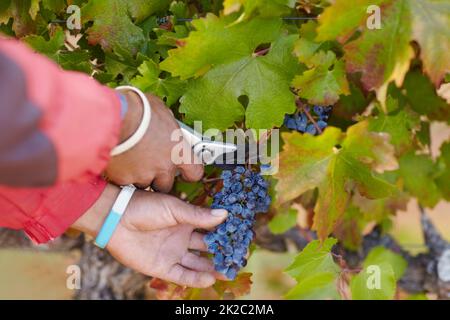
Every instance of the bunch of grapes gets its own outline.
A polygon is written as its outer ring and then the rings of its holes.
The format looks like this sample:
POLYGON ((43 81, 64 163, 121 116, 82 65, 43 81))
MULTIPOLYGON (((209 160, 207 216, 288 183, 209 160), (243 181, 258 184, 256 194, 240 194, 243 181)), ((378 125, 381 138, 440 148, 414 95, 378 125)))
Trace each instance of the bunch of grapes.
POLYGON ((255 221, 255 214, 268 211, 271 201, 268 191, 268 183, 259 173, 246 168, 242 166, 238 166, 233 170, 224 170, 221 176, 223 180, 223 186, 222 190, 216 193, 211 207, 226 209, 229 213, 227 219, 213 231, 207 234, 204 239, 208 247, 208 251, 214 255, 215 270, 225 275, 230 279, 235 279, 239 270, 247 264, 246 258, 249 246, 254 236, 252 229, 255 221))
POLYGON ((308 117, 304 111, 296 113, 292 115, 286 115, 285 117, 284 124, 287 128, 292 130, 296 130, 302 133, 308 133, 312 135, 316 135, 320 133, 317 129, 316 126, 323 131, 327 126, 327 122, 332 108, 330 107, 314 106, 312 113, 309 107, 305 107, 306 110, 310 115, 316 122, 316 125, 312 123, 310 118, 308 117))

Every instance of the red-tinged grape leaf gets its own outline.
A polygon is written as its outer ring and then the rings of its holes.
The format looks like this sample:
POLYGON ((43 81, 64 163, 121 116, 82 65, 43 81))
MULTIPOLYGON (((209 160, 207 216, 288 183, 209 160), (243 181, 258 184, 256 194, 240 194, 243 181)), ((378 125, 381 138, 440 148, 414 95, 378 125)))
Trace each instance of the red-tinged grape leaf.
POLYGON ((149 283, 150 287, 156 290, 156 296, 158 300, 182 300, 187 298, 192 288, 185 287, 174 284, 158 278, 154 278, 149 283))
POLYGON ((393 215, 399 210, 406 211, 408 202, 409 202, 410 198, 407 194, 403 192, 399 192, 395 195, 387 198, 377 199, 369 199, 362 196, 356 191, 352 198, 352 205, 356 206, 361 213, 363 219, 368 222, 371 221, 380 224, 387 218, 391 215, 393 215))
POLYGON ((169 6, 170 1, 148 0, 91 0, 82 8, 81 17, 84 23, 93 20, 93 25, 87 30, 88 40, 91 45, 100 44, 105 51, 109 51, 114 50, 117 45, 128 51, 132 54, 136 54, 144 43, 146 39, 142 29, 134 24, 143 20, 147 17, 169 6))
POLYGON ((257 13, 262 16, 268 17, 269 16, 278 16, 289 13, 292 8, 294 8, 296 1, 294 0, 225 0, 223 4, 224 8, 224 14, 228 15, 235 12, 239 12, 243 6, 244 8, 243 13, 239 19, 240 21, 249 17, 256 12, 257 13))
POLYGON ((333 233, 333 235, 338 238, 340 243, 347 249, 357 251, 362 241, 362 230, 366 224, 365 217, 358 207, 350 204, 347 208, 343 217, 341 221, 338 222, 333 233))
POLYGON ((293 87, 298 90, 298 95, 303 98, 308 100, 310 104, 327 106, 335 104, 339 99, 339 95, 348 95, 350 92, 345 72, 344 62, 337 60, 331 64, 330 55, 317 54, 314 56, 319 58, 314 63, 318 66, 306 71, 301 75, 295 77, 292 83, 293 87))
POLYGON ((412 9, 413 23, 413 39, 419 43, 420 47, 420 57, 423 62, 424 70, 428 75, 436 87, 440 85, 445 76, 450 70, 450 4, 448 0, 416 0, 414 1, 409 1, 412 9))
POLYGON ((408 102, 413 110, 422 115, 426 115, 430 120, 443 120, 450 124, 450 106, 442 98, 437 95, 435 88, 428 78, 419 71, 415 70, 409 72, 406 76, 404 83, 404 93, 408 102))
POLYGON ((306 134, 302 135, 296 132, 292 133, 283 133, 282 136, 284 143, 283 149, 279 156, 280 169, 275 176, 277 180, 276 189, 278 203, 284 203, 296 198, 305 192, 318 186, 324 177, 330 162, 335 156, 335 146, 341 142, 343 135, 339 129, 333 127, 329 127, 320 135, 316 137, 306 134))
POLYGON ((271 43, 280 36, 281 19, 269 19, 257 18, 234 25, 230 25, 233 20, 229 17, 218 17, 212 14, 208 14, 205 18, 197 19, 191 22, 195 30, 190 32, 189 36, 181 41, 179 47, 168 51, 169 56, 160 65, 161 69, 170 72, 174 77, 178 76, 182 79, 199 76, 206 73, 211 68, 222 64, 240 61, 242 59, 248 58, 252 57, 254 51, 259 45, 264 44, 271 43))
POLYGON ((366 90, 376 90, 378 99, 385 110, 385 102, 388 85, 391 81, 395 81, 397 86, 401 86, 410 65, 410 61, 414 55, 413 49, 410 44, 411 36, 411 12, 408 0, 399 0, 394 2, 390 5, 382 8, 382 13, 381 20, 382 24, 381 29, 365 30, 359 38, 346 44, 344 48, 347 71, 351 73, 356 72, 361 72, 362 76, 361 80, 366 90))
POLYGON ((218 280, 213 286, 220 296, 224 297, 224 294, 231 294, 235 298, 243 296, 250 293, 252 281, 251 279, 252 273, 241 272, 234 281, 224 281, 218 280))
POLYGON ((318 185, 319 195, 314 210, 313 229, 317 231, 319 239, 325 239, 329 234, 333 232, 335 227, 343 216, 347 206, 350 197, 349 190, 345 167, 343 162, 339 161, 337 157, 333 157, 330 162, 324 177, 320 184, 318 185))
POLYGON ((394 148, 390 142, 391 137, 387 134, 382 132, 372 132, 369 122, 364 121, 350 127, 347 131, 346 138, 342 144, 344 152, 346 158, 352 158, 367 165, 376 172, 381 173, 385 171, 390 171, 398 169, 398 163, 395 157, 394 148))
POLYGON ((338 39, 342 43, 349 39, 355 31, 357 29, 362 25, 364 25, 369 15, 367 12, 368 7, 372 5, 382 6, 384 4, 391 2, 393 0, 336 0, 328 7, 324 11, 319 17, 319 24, 317 40, 319 41, 332 40, 338 39))
POLYGON ((7 24, 11 17, 13 20, 12 28, 16 36, 20 38, 26 35, 34 33, 36 30, 36 25, 35 21, 37 14, 39 11, 39 5, 41 0, 24 0, 18 1, 10 1, 5 3, 4 11, 0 13, 0 24, 7 24), (8 7, 6 7, 6 3, 10 3, 8 7))
MULTIPOLYGON (((292 49, 296 36, 292 35, 279 37, 271 46, 270 52, 263 56, 257 56, 252 53, 235 61, 216 66, 207 72, 203 77, 189 81, 186 92, 181 98, 180 112, 185 114, 187 123, 197 120, 203 121, 203 129, 214 128, 222 130, 233 126, 236 121, 242 120, 245 114, 247 128, 258 129, 269 128, 282 125, 285 114, 295 111, 295 98, 290 89, 290 82, 300 67, 292 53, 292 49), (238 98, 245 96, 249 99, 246 109, 238 98)), ((185 60, 184 64, 188 65, 185 60)))
POLYGON ((400 165, 399 172, 406 190, 412 195, 416 197, 421 205, 428 207, 434 207, 442 197, 442 195, 435 181, 437 170, 436 165, 430 157, 426 155, 416 155, 413 151, 404 155, 399 159, 400 165))
POLYGON ((277 183, 275 188, 278 196, 277 201, 283 203, 296 198, 306 191, 315 188, 319 188, 319 194, 315 209, 314 223, 313 227, 318 233, 319 238, 323 239, 334 230, 336 223, 342 218, 347 206, 352 188, 357 188, 360 194, 371 199, 388 197, 396 192, 396 187, 375 173, 394 169, 398 166, 394 155, 394 147, 388 143, 388 135, 368 131, 368 121, 363 121, 349 128, 344 136, 339 129, 331 127, 327 128, 322 135, 313 137, 307 134, 301 135, 297 133, 284 134, 283 138, 285 142, 284 147, 279 156, 280 169, 275 176, 277 183))

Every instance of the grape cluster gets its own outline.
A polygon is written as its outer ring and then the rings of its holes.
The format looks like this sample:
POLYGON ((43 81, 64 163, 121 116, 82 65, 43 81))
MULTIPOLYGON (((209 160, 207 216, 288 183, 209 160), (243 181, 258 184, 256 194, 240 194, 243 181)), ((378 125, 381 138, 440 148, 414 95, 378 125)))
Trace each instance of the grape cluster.
MULTIPOLYGON (((284 124, 287 128, 292 130, 296 130, 302 133, 308 133, 312 135, 316 135, 320 133, 315 126, 308 117, 304 111, 291 115, 286 115, 285 117, 284 124)), ((309 107, 305 107, 306 111, 313 117, 317 125, 322 131, 327 127, 327 123, 332 107, 313 106, 313 114, 309 107)))
POLYGON ((255 214, 268 211, 271 201, 268 191, 268 183, 259 173, 246 168, 242 166, 238 166, 233 170, 224 170, 221 175, 223 182, 223 188, 215 194, 213 199, 212 208, 219 208, 226 209, 229 213, 226 221, 221 224, 213 231, 206 234, 204 240, 208 247, 208 252, 215 254, 213 259, 216 271, 225 275, 230 279, 235 279, 239 270, 247 264, 246 257, 249 247, 254 235, 252 230, 255 220, 255 214))

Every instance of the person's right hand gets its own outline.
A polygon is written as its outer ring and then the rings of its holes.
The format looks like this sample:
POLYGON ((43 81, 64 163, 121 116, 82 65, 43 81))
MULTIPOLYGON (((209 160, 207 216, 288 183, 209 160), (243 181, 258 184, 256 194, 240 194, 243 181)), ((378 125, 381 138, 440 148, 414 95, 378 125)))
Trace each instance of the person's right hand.
MULTIPOLYGON (((179 127, 170 109, 164 105, 163 101, 156 97, 151 95, 147 95, 152 111, 150 126, 147 132, 141 141, 131 149, 122 154, 112 157, 105 171, 107 178, 112 182, 118 185, 123 185, 134 184, 142 189, 151 186, 154 190, 162 192, 167 192, 171 190, 177 171, 181 173, 182 177, 187 181, 198 181, 203 175, 203 165, 186 163, 185 164, 175 165, 171 158, 172 148, 180 142, 170 140, 173 131, 179 129, 179 127)), ((134 92, 126 91, 125 93, 128 103, 128 110, 123 121, 119 141, 124 141, 134 133, 141 120, 143 110, 141 100, 134 92)), ((192 160, 194 156, 190 147, 186 143, 186 147, 182 150, 189 150, 192 160)))
MULTIPOLYGON (((224 276, 214 271, 214 266, 211 260, 196 254, 196 252, 206 252, 207 248, 203 240, 203 234, 196 231, 197 228, 206 229, 213 228, 225 220, 228 211, 221 209, 208 209, 191 205, 174 197, 154 192, 136 190, 119 224, 106 248, 117 260, 126 266, 144 274, 186 286, 203 288, 213 285, 217 278, 224 280, 224 276)), ((109 185, 95 205, 72 226, 95 237, 119 192, 119 188, 109 185)))

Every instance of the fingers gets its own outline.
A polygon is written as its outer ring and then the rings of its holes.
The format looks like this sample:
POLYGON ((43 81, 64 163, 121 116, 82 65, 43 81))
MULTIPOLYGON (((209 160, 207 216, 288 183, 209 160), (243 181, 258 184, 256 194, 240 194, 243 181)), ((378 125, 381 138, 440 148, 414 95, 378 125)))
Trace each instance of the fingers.
POLYGON ((178 166, 178 167, 182 176, 185 181, 192 182, 199 181, 203 176, 204 172, 204 168, 202 164, 182 164, 178 166))
POLYGON ((166 174, 159 175, 153 180, 152 185, 152 189, 159 192, 167 193, 172 189, 174 182, 175 177, 174 174, 170 173, 166 173, 166 174))
POLYGON ((205 229, 209 229, 214 227, 221 223, 227 218, 228 212, 224 209, 214 209, 204 208, 192 205, 182 201, 171 202, 171 210, 172 214, 177 221, 177 222, 182 223, 189 224, 196 227, 205 229))
POLYGON ((213 273, 215 270, 214 271, 214 266, 212 261, 204 257, 198 256, 190 252, 188 252, 182 257, 181 261, 181 265, 192 270, 197 271, 213 273))
POLYGON ((205 288, 213 285, 216 280, 212 274, 207 272, 202 272, 190 270, 180 265, 176 264, 169 271, 165 279, 169 281, 173 282, 179 285, 198 288, 205 288))
POLYGON ((204 235, 200 233, 196 232, 193 232, 191 236, 189 245, 189 249, 194 250, 202 251, 206 252, 207 250, 207 246, 205 242, 204 241, 204 235))

